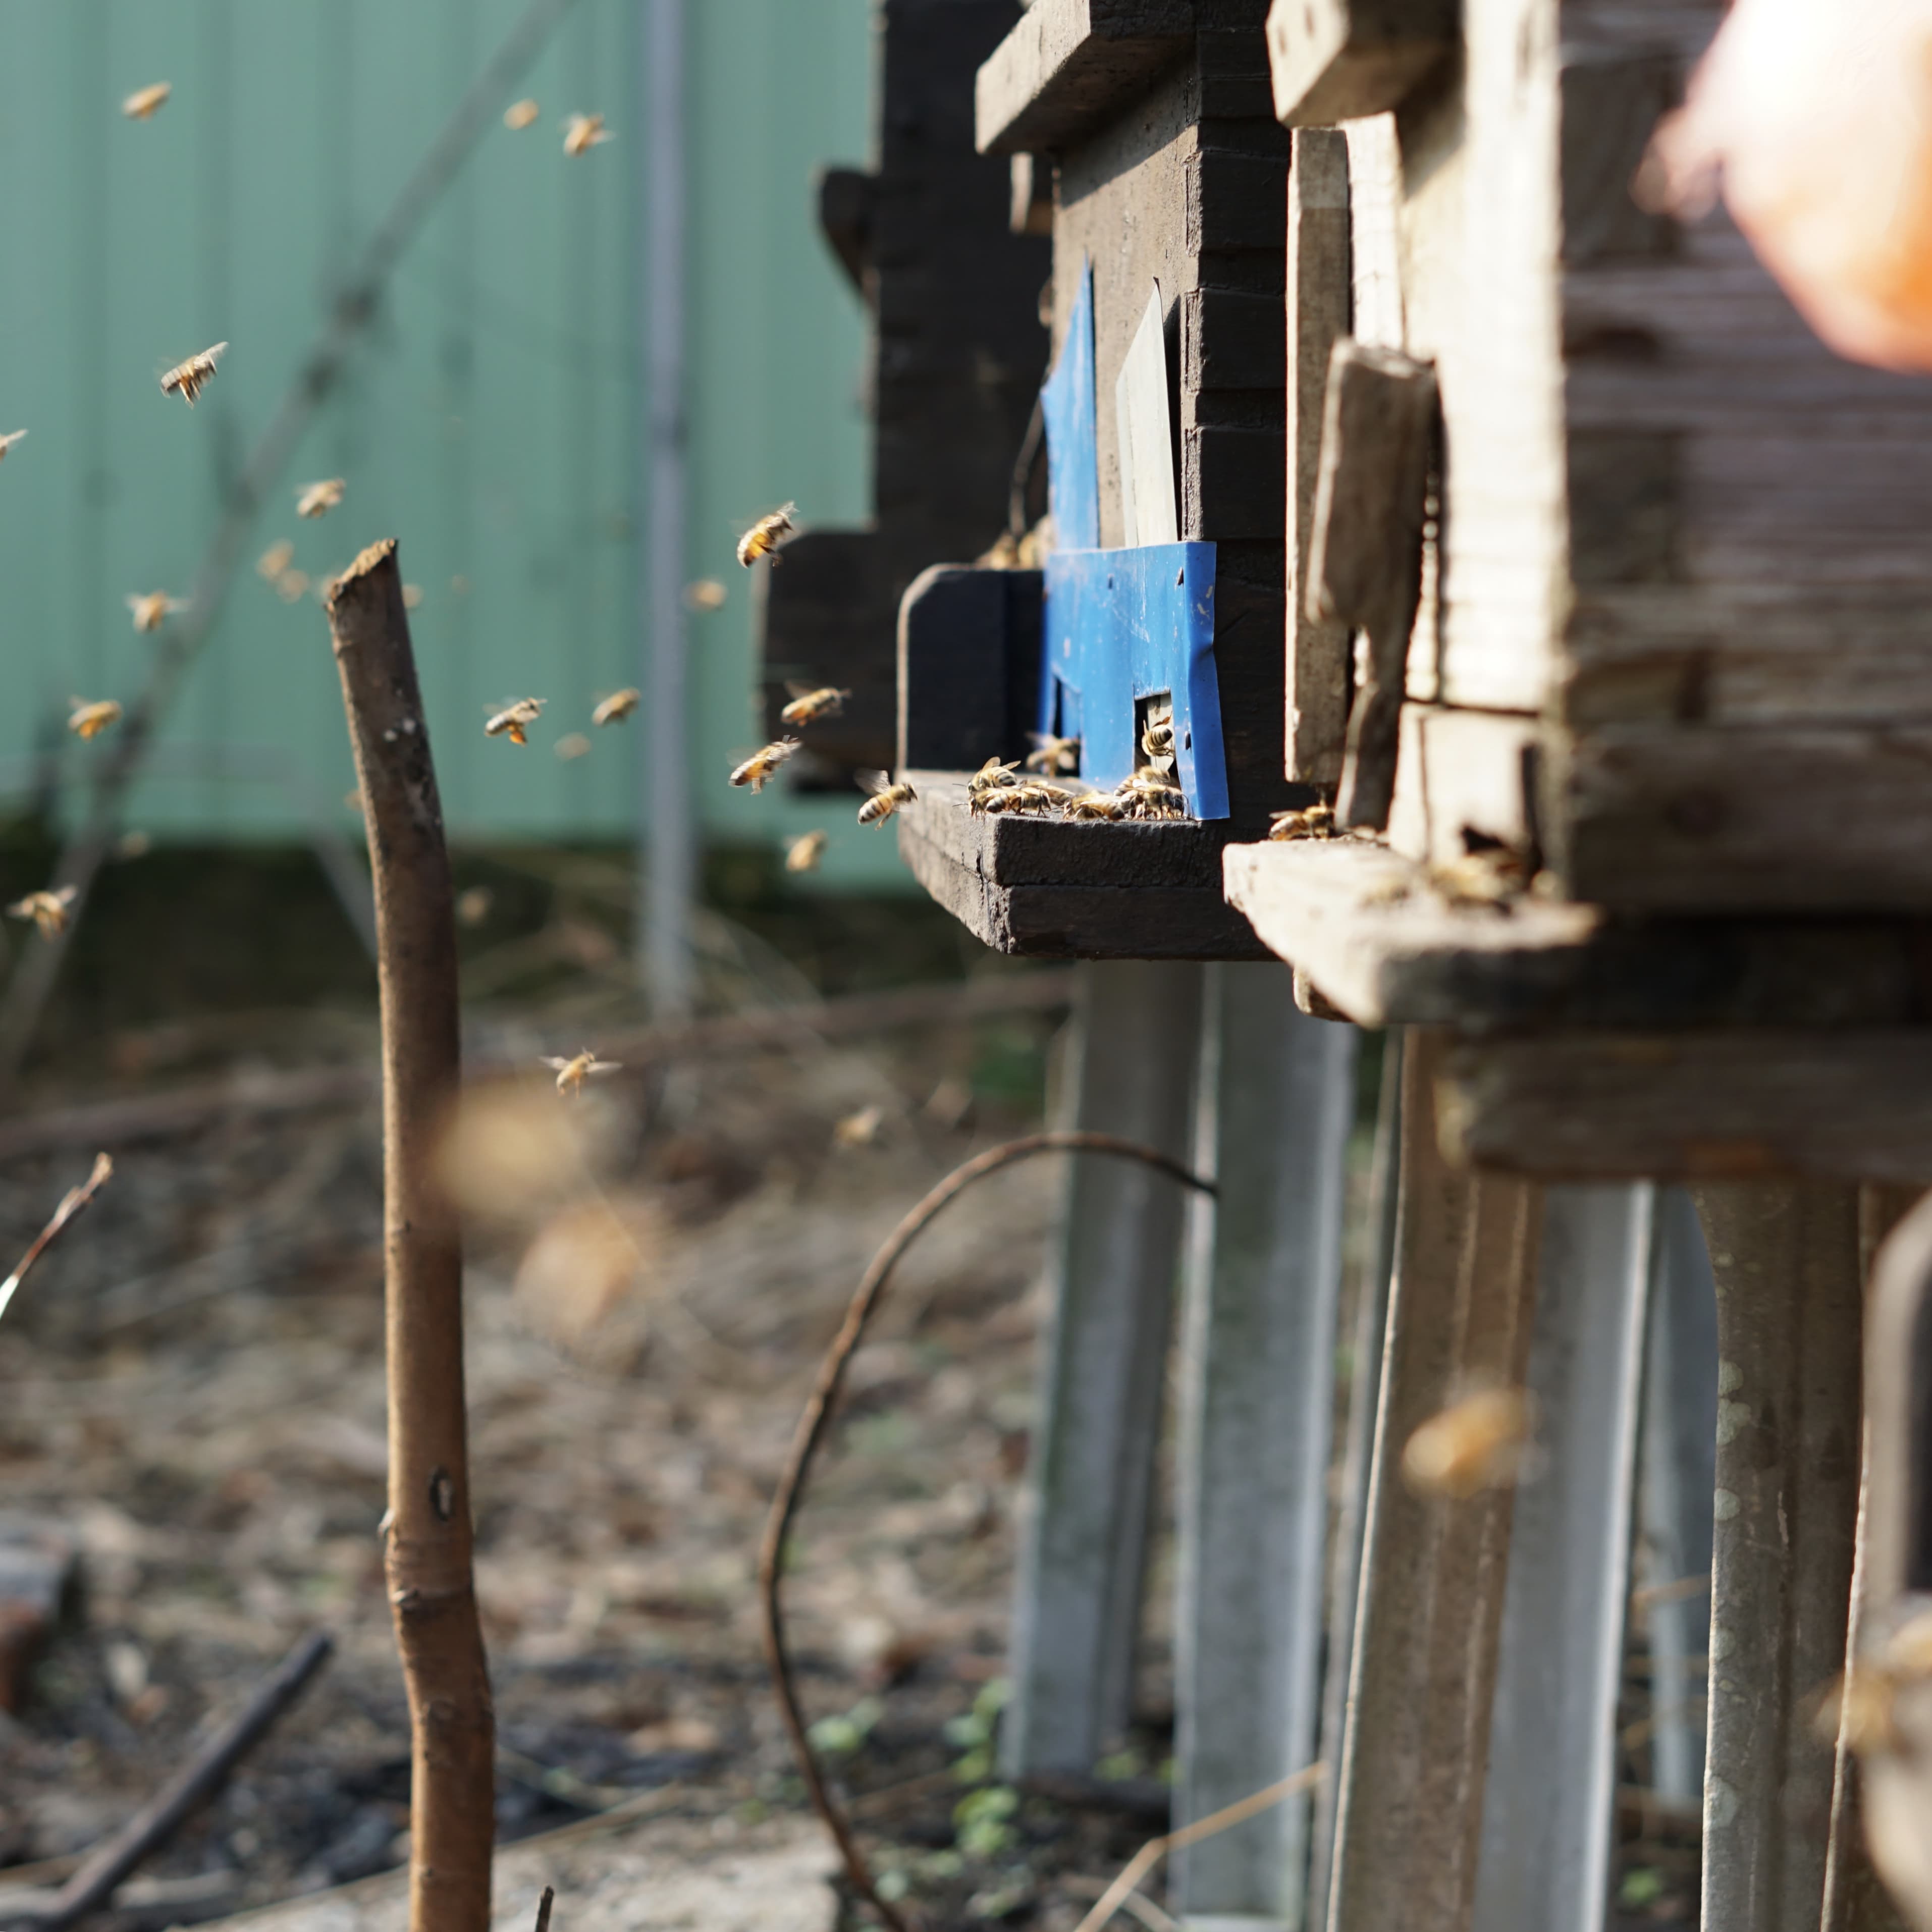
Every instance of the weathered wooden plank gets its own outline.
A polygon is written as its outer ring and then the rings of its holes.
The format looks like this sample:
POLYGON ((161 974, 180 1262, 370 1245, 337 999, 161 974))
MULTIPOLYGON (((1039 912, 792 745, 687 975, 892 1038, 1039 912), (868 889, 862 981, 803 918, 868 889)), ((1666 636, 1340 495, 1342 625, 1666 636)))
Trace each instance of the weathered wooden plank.
POLYGON ((1806 1932, 1820 1924, 1831 1805, 1833 1757, 1814 1732, 1814 1694, 1844 1663, 1860 1467, 1862 1288, 1856 1190, 1844 1186, 1742 1182, 1695 1189, 1715 1276, 1720 1367, 1710 1657, 1710 1707, 1702 1852, 1702 1925, 1708 1932, 1806 1932))
POLYGON ((1456 0, 1275 0, 1267 20, 1276 112, 1283 124, 1294 128, 1322 127, 1394 110, 1454 46, 1457 24, 1456 0))
POLYGON ((1133 100, 1160 71, 1186 55, 1191 46, 1196 18, 1193 0, 1036 0, 979 70, 975 85, 975 141, 981 154, 1058 150, 1133 100))
POLYGON ((1507 1489, 1456 1502, 1419 1496, 1406 1486, 1398 1467, 1410 1435, 1477 1376, 1520 1385, 1528 1352, 1541 1210, 1540 1190, 1504 1178, 1456 1172, 1444 1163, 1436 1137, 1434 1099, 1442 1040, 1418 1032, 1405 1059, 1400 1223, 1360 1609, 1351 1670, 1328 1932, 1382 1932, 1405 1924, 1464 1932, 1472 1902, 1513 1500, 1507 1489))
POLYGON ((1439 867, 1465 857, 1474 839, 1498 843, 1527 856, 1535 844, 1532 800, 1534 755, 1542 736, 1540 721, 1508 713, 1460 710, 1412 703, 1405 704, 1401 717, 1395 790, 1388 826, 1388 843, 1394 850, 1439 867))
POLYGON ((1540 1471, 1515 1498, 1484 1806, 1472 1932, 1602 1932, 1609 1893, 1618 1768, 1617 1712, 1624 1672, 1624 1629, 1634 1508, 1644 1334, 1651 1287, 1657 1190, 1636 1186, 1558 1186, 1545 1196, 1542 1257, 1526 1384, 1538 1406, 1540 1471))
MULTIPOLYGON (((1332 1400, 1346 1150, 1352 1114, 1355 1034, 1300 1015, 1286 969, 1274 964, 1208 968, 1195 1163, 1218 1180, 1217 1199, 1196 1208, 1179 1354, 1178 1595, 1176 1606, 1177 1826, 1204 1816, 1313 1761, 1318 1731, 1332 1400)), ((1298 1931, 1304 1923, 1310 1798, 1301 1798, 1178 1854, 1169 1882, 1169 1906, 1189 1922, 1234 1915, 1298 1931)))
POLYGON ((1286 520, 1287 639, 1286 773, 1291 779, 1330 787, 1340 782, 1346 730, 1350 669, 1348 627, 1309 614, 1307 600, 1325 389, 1334 344, 1349 328, 1351 259, 1349 162, 1347 138, 1338 130, 1305 128, 1293 134, 1286 247, 1287 501, 1286 520))
POLYGON ((1281 390, 1286 376, 1280 302, 1263 295, 1218 288, 1202 288, 1190 292, 1181 306, 1183 383, 1196 392, 1219 390, 1281 390))
MULTIPOLYGON (((1012 1639, 1012 1696, 1000 1728, 1003 1765, 1009 1777, 1043 1770, 1086 1773, 1126 1724, 1172 1305, 1186 1208, 1174 1182, 1132 1162, 1088 1160, 1072 1162, 1053 1266, 1052 1300, 1032 1448, 1012 1639)), ((1188 966, 1125 963, 1083 968, 1066 1091, 1069 1124, 1121 1134, 1186 1160, 1202 1004, 1201 974, 1188 966)))
POLYGON ((1932 1178, 1932 1028, 1794 1030, 1739 1028, 1712 1032, 1571 1034, 1464 1042, 1449 1059, 1442 1105, 1445 1143, 1458 1160, 1543 1178, 1835 1178, 1922 1184, 1932 1178))
POLYGON ((1036 714, 1040 676, 1042 573, 935 564, 914 580, 902 602, 898 619, 897 755, 892 769, 976 770, 989 758, 1012 756, 1036 714))
POLYGON ((1330 362, 1311 537, 1306 607, 1312 617, 1364 631, 1368 648, 1350 715, 1336 817, 1344 826, 1378 827, 1386 824, 1393 790, 1406 663, 1419 593, 1422 540, 1437 404, 1433 370, 1394 350, 1373 348, 1346 337, 1336 340, 1330 362))

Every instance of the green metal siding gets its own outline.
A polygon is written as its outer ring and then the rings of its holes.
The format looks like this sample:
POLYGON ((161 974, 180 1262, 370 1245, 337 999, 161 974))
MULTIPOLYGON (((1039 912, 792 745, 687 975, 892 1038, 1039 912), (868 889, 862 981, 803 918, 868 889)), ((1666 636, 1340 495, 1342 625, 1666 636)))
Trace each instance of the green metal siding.
MULTIPOLYGON (((274 407, 339 279, 464 88, 522 10, 522 0, 0 0, 0 428, 31 430, 0 470, 0 787, 17 792, 28 754, 50 744, 71 772, 89 755, 59 729, 68 695, 131 695, 152 645, 130 625, 127 592, 185 587, 218 514, 219 490, 274 407), (223 338, 233 346, 193 412, 155 387, 166 364, 223 338), (122 96, 164 78, 175 94, 151 122, 124 120, 122 96)), ((415 632, 450 825, 458 837, 628 836, 634 825, 636 731, 598 732, 592 756, 566 764, 550 752, 606 689, 638 680, 639 60, 637 0, 579 0, 526 80, 543 118, 521 134, 494 128, 425 226, 339 389, 317 418, 248 554, 286 535, 317 581, 378 534, 399 536, 405 578, 424 590, 415 632), (487 707, 529 692, 550 700, 541 735, 522 752, 480 734, 487 707), (580 160, 561 153, 560 117, 574 109, 602 110, 616 137, 580 160), (348 479, 344 504, 319 524, 294 517, 296 486, 334 473, 348 479)), ((802 817, 794 805, 748 815, 720 769, 746 733, 751 668, 748 583, 729 560, 734 519, 794 494, 816 516, 848 519, 863 512, 862 317, 812 228, 810 170, 866 146, 870 53, 867 0, 692 0, 692 574, 728 574, 734 596, 723 613, 693 617, 700 806, 709 829, 748 836, 802 817)), ((302 813, 273 787, 220 777, 237 760, 283 771, 339 812, 351 772, 323 617, 312 598, 292 606, 246 570, 165 734, 166 776, 143 784, 129 823, 176 836, 286 836, 302 813)))

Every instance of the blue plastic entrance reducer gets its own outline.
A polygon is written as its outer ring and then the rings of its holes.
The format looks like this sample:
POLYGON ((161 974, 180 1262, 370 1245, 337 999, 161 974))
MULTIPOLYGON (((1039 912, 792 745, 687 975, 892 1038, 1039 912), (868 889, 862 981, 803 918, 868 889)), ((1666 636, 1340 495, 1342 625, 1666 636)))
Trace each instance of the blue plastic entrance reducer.
POLYGON ((1215 545, 1200 542, 1105 550, 1100 549, 1093 284, 1090 266, 1085 268, 1060 356, 1042 392, 1055 549, 1046 560, 1040 730, 1081 739, 1081 776, 1098 788, 1119 785, 1138 764, 1136 700, 1166 693, 1172 706, 1178 781, 1195 818, 1214 820, 1229 815, 1214 645, 1215 545))

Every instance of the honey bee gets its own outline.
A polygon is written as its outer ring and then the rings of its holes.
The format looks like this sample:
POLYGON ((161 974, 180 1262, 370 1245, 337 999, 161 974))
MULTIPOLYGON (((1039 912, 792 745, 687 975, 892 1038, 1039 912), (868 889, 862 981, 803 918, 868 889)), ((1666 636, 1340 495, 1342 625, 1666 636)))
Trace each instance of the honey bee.
POLYGON ((69 908, 76 896, 77 887, 70 884, 56 890, 35 891, 7 907, 8 915, 20 920, 32 920, 44 937, 57 937, 67 926, 69 908))
POLYGON ((1144 755, 1150 761, 1172 760, 1175 747, 1172 708, 1165 706, 1150 712, 1142 732, 1141 743, 1144 755))
POLYGON ((580 1093, 586 1078, 604 1076, 620 1070, 622 1064, 601 1062, 592 1050, 586 1049, 569 1058, 544 1056, 543 1064, 556 1072, 556 1089, 560 1096, 568 1097, 580 1093))
POLYGON ((124 600, 132 614, 134 627, 138 633, 150 633, 160 629, 169 615, 186 608, 186 600, 174 598, 163 591, 146 593, 130 593, 124 600))
POLYGON ((267 583, 274 584, 288 568, 295 554, 295 547, 292 542, 285 538, 275 542, 261 556, 255 566, 258 573, 267 583))
POLYGON ((813 688, 788 680, 786 688, 792 694, 791 700, 781 710, 781 722, 788 724, 801 726, 841 714, 844 700, 851 694, 850 691, 830 687, 813 688))
POLYGON ((1072 774, 1077 772, 1081 741, 1078 736, 1068 737, 1038 734, 1028 734, 1029 740, 1036 748, 1024 760, 1026 769, 1050 776, 1059 774, 1072 774))
POLYGON ((604 128, 602 113, 574 113, 566 117, 563 151, 568 156, 581 156, 594 146, 614 138, 604 128))
POLYGON ((734 787, 748 786, 754 794, 761 791, 773 775, 799 749, 800 740, 786 736, 769 744, 736 767, 730 775, 729 783, 734 787))
POLYGON ((472 928, 480 925, 488 918, 494 902, 494 893, 489 887, 475 885, 464 890, 455 901, 456 916, 461 925, 472 928))
POLYGON ((179 394, 191 408, 200 393, 212 379, 229 345, 224 340, 171 368, 160 377, 160 388, 164 394, 179 394))
POLYGON ((688 608, 698 611, 710 612, 722 609, 728 600, 728 594, 726 585, 716 579, 705 578, 694 580, 686 586, 683 593, 683 599, 688 608))
POLYGON ((1070 800, 1066 808, 1069 818, 1076 820, 1114 820, 1121 817, 1124 808, 1121 799, 1116 794, 1097 791, 1090 791, 1070 800))
POLYGON ((1521 1476, 1534 1423, 1534 1406, 1527 1392, 1518 1388, 1491 1387, 1474 1390, 1422 1424, 1410 1436, 1402 1453, 1402 1471, 1411 1488, 1424 1495, 1466 1500, 1486 1489, 1510 1486, 1521 1476))
POLYGON ((310 580, 306 573, 298 569, 290 568, 284 571, 274 580, 276 590, 286 603, 292 604, 300 601, 310 589, 310 580))
POLYGON ((738 542, 736 555, 741 566, 749 569, 760 558, 769 556, 776 564, 781 547, 794 532, 794 516, 797 507, 794 500, 759 518, 738 542))
POLYGON ((310 519, 320 518, 342 501, 346 487, 345 479, 339 477, 316 481, 303 487, 298 494, 297 514, 301 518, 310 519))
POLYGON ((1018 761, 1003 762, 992 758, 967 780, 968 811, 976 816, 987 812, 994 794, 1019 782, 1016 777, 1018 761))
POLYGON ((124 833, 116 842, 113 854, 118 860, 131 861, 143 856, 152 848, 152 836, 142 830, 133 830, 124 833))
POLYGON ((1065 802, 1066 794, 1058 787, 1036 781, 1016 784, 997 790, 988 798, 984 809, 989 814, 1006 813, 1022 815, 1030 815, 1047 811, 1065 802))
POLYGON ((512 131, 520 131, 533 124, 540 116, 541 110, 538 102, 532 98, 526 98, 514 103, 506 110, 502 118, 505 127, 512 131))
POLYGON ((557 740, 553 748, 558 759, 568 762, 574 761, 589 754, 592 748, 590 740, 581 733, 568 734, 557 740))
POLYGON ((402 589, 402 600, 406 610, 414 610, 420 607, 424 600, 424 591, 420 585, 406 582, 402 589))
POLYGON ((788 872, 800 874, 816 872, 829 843, 829 835, 821 829, 807 832, 790 842, 786 851, 785 866, 788 872))
POLYGON ((547 700, 534 698, 526 698, 509 704, 490 717, 483 727, 487 736, 507 736, 512 742, 520 746, 527 744, 526 728, 538 718, 547 700))
POLYGON ((171 84, 164 82, 146 86, 128 95, 122 104, 122 112, 130 120, 147 121, 170 99, 172 92, 171 84))
POLYGON ((855 1148, 876 1144, 886 1114, 883 1106, 875 1102, 836 1123, 833 1136, 838 1145, 855 1148))
POLYGON ((593 710, 592 719, 593 724, 601 727, 627 719, 637 711, 641 701, 641 694, 637 688, 626 688, 610 694, 602 699, 593 710))
POLYGON ((124 711, 119 701, 110 699, 91 701, 76 697, 70 698, 72 709, 68 723, 69 730, 83 740, 90 740, 120 720, 124 711))
POLYGON ((1185 798, 1181 790, 1160 774, 1144 769, 1136 772, 1118 790, 1126 815, 1142 819, 1180 818, 1185 816, 1185 798))
POLYGON ((1306 808, 1289 810, 1271 814, 1268 838, 1273 842, 1290 842, 1308 839, 1325 839, 1335 836, 1335 823, 1333 807, 1324 802, 1318 802, 1306 808))
POLYGON ((1429 884, 1452 905, 1503 911, 1523 892, 1528 883, 1528 864, 1523 855, 1504 845, 1480 845, 1459 858, 1430 868, 1429 884))
POLYGON ((14 446, 27 436, 28 432, 25 428, 0 435, 0 460, 3 460, 8 451, 14 446))
POLYGON ((905 804, 916 800, 918 794, 909 783, 894 782, 888 772, 877 771, 859 774, 860 782, 871 794, 858 809, 857 822, 862 826, 884 824, 905 804))

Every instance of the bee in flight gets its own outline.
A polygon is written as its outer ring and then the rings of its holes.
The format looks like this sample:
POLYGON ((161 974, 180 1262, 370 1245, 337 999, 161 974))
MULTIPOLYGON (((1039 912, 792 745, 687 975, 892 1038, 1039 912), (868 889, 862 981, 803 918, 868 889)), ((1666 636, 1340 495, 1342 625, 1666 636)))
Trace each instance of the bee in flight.
POLYGON ((572 733, 557 740, 554 748, 554 754, 559 759, 566 762, 573 761, 590 754, 592 748, 590 740, 581 733, 572 733))
POLYGON ((768 744, 736 767, 729 776, 729 783, 734 787, 748 786, 754 793, 760 792, 775 772, 800 748, 800 740, 786 736, 768 744))
POLYGON ((722 608, 729 596, 726 586, 714 578, 704 578, 694 580, 686 586, 682 598, 688 608, 695 611, 711 612, 722 608))
POLYGON ((872 794, 858 809, 857 821, 861 826, 884 824, 904 806, 916 800, 917 794, 910 783, 893 782, 890 774, 882 771, 859 773, 860 783, 872 794))
POLYGON ((604 128, 602 113, 573 113, 566 118, 563 148, 566 155, 574 157, 586 154, 592 147, 614 138, 604 128))
POLYGON ((850 691, 830 687, 814 688, 789 680, 786 685, 792 700, 781 710, 781 721, 786 724, 801 726, 841 714, 844 702, 851 694, 850 691))
POLYGON ((1271 814, 1268 839, 1276 842, 1293 842, 1310 839, 1325 839, 1333 836, 1336 830, 1333 808, 1325 802, 1318 802, 1304 809, 1285 811, 1271 814))
POLYGON ((112 699, 91 701, 77 697, 70 699, 73 707, 68 723, 69 730, 83 740, 90 740, 118 722, 123 715, 123 707, 118 701, 112 699))
POLYGON ((296 553, 292 542, 284 538, 272 544, 257 561, 256 566, 258 574, 272 585, 289 567, 296 553))
POLYGON ((507 736, 513 743, 520 746, 527 744, 526 728, 537 719, 543 710, 545 700, 539 698, 527 698, 513 702, 489 718, 483 727, 487 736, 507 736))
POLYGON ((122 104, 122 112, 130 120, 148 120, 170 99, 172 92, 171 84, 164 82, 146 86, 128 95, 122 104))
POLYGON ((741 538, 736 548, 736 558, 741 566, 749 569, 760 558, 770 556, 776 564, 780 548, 794 532, 794 514, 798 506, 794 500, 759 518, 741 538))
POLYGON ((133 618, 134 628, 138 633, 150 633, 160 629, 169 615, 186 608, 186 600, 176 598, 163 592, 130 594, 124 598, 133 618))
POLYGON ((1474 1390, 1423 1424, 1409 1436, 1402 1457, 1402 1472, 1410 1487, 1421 1494, 1466 1499, 1486 1489, 1510 1486, 1520 1478, 1529 1450, 1536 1415, 1532 1399, 1520 1388, 1492 1387, 1474 1390))
POLYGON ((569 1058, 544 1056, 543 1064, 556 1072, 556 1088, 559 1094, 568 1097, 580 1092, 586 1079, 620 1070, 621 1064, 599 1061, 593 1051, 586 1049, 569 1058))
POLYGON ((592 712, 592 723, 599 727, 626 720, 638 710, 642 695, 637 688, 624 688, 602 698, 592 712))
POLYGON ((1065 737, 1030 732, 1028 737, 1035 748, 1025 759, 1026 769, 1048 776, 1077 772, 1081 741, 1078 736, 1065 737))
POLYGON ((884 1107, 874 1102, 836 1123, 833 1130, 835 1142, 841 1146, 856 1148, 878 1144, 885 1116, 884 1107))
POLYGON ((6 908, 9 915, 17 919, 33 920, 42 935, 52 938, 64 931, 68 922, 68 910, 76 896, 77 888, 71 884, 56 890, 33 892, 6 908))
POLYGON ((178 393, 191 408, 202 389, 210 382, 229 344, 224 340, 171 368, 160 377, 160 388, 164 394, 178 393))
POLYGON ((26 437, 28 432, 24 428, 0 435, 0 460, 3 460, 7 452, 14 445, 26 437))
POLYGON ((533 124, 541 115, 539 104, 534 99, 526 98, 514 103, 506 109, 502 118, 505 127, 512 131, 520 131, 533 124))
POLYGON ((338 477, 317 481, 303 487, 298 494, 297 514, 302 518, 320 518, 342 501, 346 487, 345 479, 338 477))
POLYGON ((785 866, 788 872, 802 874, 816 871, 829 843, 829 835, 822 830, 814 830, 802 835, 790 842, 786 850, 785 866))

